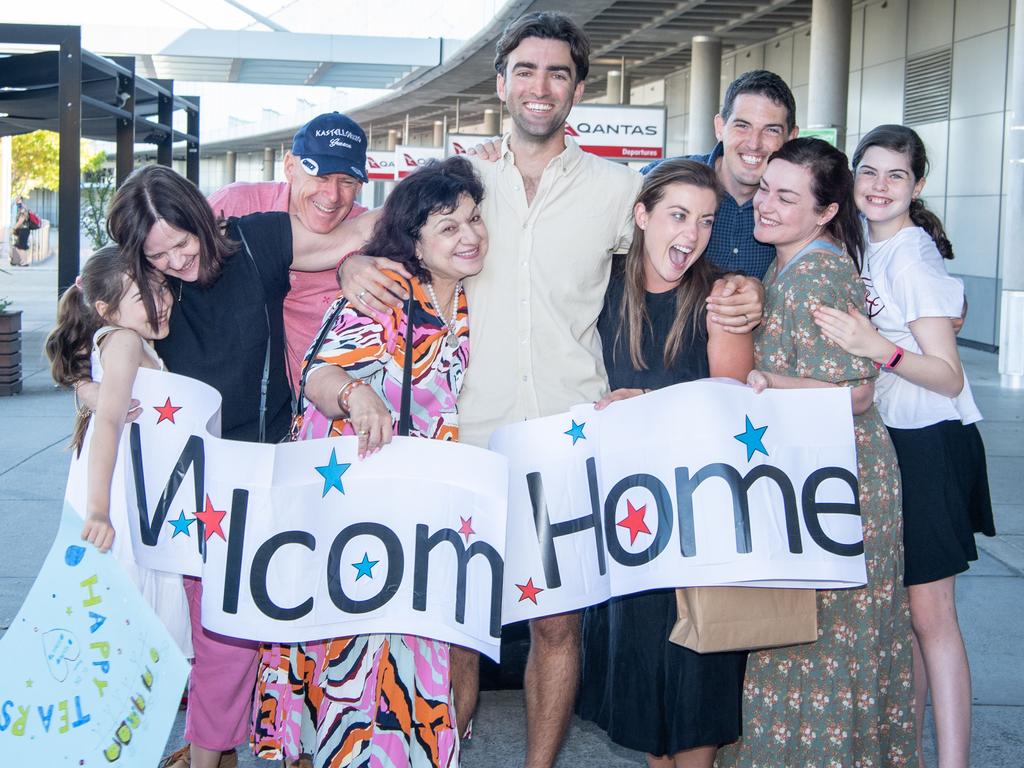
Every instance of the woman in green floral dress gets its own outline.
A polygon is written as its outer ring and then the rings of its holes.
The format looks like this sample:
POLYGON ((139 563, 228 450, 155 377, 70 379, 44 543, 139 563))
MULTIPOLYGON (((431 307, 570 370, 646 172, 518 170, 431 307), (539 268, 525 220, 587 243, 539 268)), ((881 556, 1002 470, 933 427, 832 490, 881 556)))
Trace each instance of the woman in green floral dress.
POLYGON ((861 253, 862 235, 852 196, 853 181, 845 155, 818 139, 794 139, 771 156, 754 202, 756 239, 776 246, 777 258, 765 278, 765 318, 755 337, 755 368, 747 382, 755 388, 851 387, 858 461, 859 500, 863 526, 868 585, 858 589, 818 591, 818 642, 750 654, 745 678, 743 734, 741 740, 720 750, 716 766, 755 768, 875 768, 916 765, 912 673, 911 626, 903 573, 899 470, 891 442, 872 402, 875 370, 869 360, 851 355, 821 335, 811 314, 820 304, 834 307, 861 306, 864 294, 852 255, 861 253))

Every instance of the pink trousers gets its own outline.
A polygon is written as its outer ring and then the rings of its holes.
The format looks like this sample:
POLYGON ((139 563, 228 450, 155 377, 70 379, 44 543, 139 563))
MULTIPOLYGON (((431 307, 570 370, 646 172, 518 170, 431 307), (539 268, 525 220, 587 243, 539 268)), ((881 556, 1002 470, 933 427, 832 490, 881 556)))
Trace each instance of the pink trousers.
POLYGON ((184 585, 190 614, 194 660, 189 682, 189 696, 186 717, 185 737, 188 741, 211 751, 228 750, 243 742, 248 742, 258 659, 258 643, 233 638, 207 631, 201 625, 201 608, 202 584, 199 578, 185 576, 184 585))

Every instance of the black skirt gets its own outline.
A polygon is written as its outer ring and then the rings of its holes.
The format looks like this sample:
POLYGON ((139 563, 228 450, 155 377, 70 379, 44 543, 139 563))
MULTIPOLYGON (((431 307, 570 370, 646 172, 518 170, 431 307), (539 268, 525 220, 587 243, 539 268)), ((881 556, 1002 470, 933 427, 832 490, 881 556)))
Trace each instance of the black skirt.
POLYGON ((583 621, 583 666, 577 714, 601 727, 617 745, 659 756, 703 746, 720 746, 739 739, 742 723, 741 700, 747 652, 698 654, 667 640, 677 617, 674 590, 656 590, 619 598, 586 610, 583 621))
POLYGON ((905 555, 905 586, 925 584, 964 572, 978 556, 974 538, 974 532, 995 535, 984 448, 978 428, 973 424, 965 425, 955 419, 916 429, 889 429, 899 462, 903 491, 903 531, 905 555))

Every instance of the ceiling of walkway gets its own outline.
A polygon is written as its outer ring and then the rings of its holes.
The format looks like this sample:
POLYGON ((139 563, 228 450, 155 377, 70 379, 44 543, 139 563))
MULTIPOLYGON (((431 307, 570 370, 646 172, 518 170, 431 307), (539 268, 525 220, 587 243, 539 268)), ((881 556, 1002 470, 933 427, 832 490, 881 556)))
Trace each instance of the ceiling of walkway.
MULTIPOLYGON (((591 38, 593 50, 586 91, 588 99, 605 95, 608 71, 624 68, 633 86, 658 79, 690 65, 692 36, 709 34, 722 40, 725 52, 764 40, 810 21, 812 0, 510 0, 488 25, 439 66, 422 68, 407 77, 403 85, 376 101, 348 113, 376 135, 391 128, 402 130, 408 114, 411 126, 422 128, 447 117, 449 130, 454 130, 457 104, 462 126, 481 122, 484 109, 498 109, 493 62, 495 43, 507 24, 524 13, 545 10, 562 10, 581 23, 591 38)), ((203 155, 225 150, 252 151, 290 142, 294 129, 206 145, 203 155)))
POLYGON ((467 43, 450 62, 427 71, 396 92, 352 113, 361 123, 383 128, 400 128, 408 111, 412 122, 419 124, 447 117, 451 125, 458 99, 462 123, 479 122, 484 108, 497 108, 493 63, 494 44, 506 24, 523 13, 539 10, 562 9, 584 25, 593 45, 591 72, 587 82, 587 97, 604 96, 608 71, 621 69, 623 62, 633 85, 662 78, 690 64, 692 36, 709 34, 722 39, 725 52, 763 40, 810 21, 812 0, 583 0, 557 1, 545 0, 538 2, 510 2, 491 25, 467 43))

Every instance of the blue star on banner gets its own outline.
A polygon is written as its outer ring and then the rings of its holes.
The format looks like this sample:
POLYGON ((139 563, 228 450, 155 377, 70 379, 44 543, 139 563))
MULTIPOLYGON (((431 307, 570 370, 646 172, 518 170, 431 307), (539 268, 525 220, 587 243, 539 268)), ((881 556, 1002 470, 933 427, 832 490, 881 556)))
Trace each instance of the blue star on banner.
POLYGON ((587 439, 583 431, 585 426, 585 422, 581 423, 577 423, 573 419, 571 428, 563 433, 564 434, 571 437, 574 446, 579 439, 587 439))
POLYGON ((755 452, 759 452, 767 456, 769 455, 763 444, 763 436, 768 427, 767 426, 755 428, 748 416, 745 419, 745 432, 733 436, 735 439, 744 444, 747 450, 747 460, 749 461, 755 452))
POLYGON ((334 448, 332 449, 329 461, 326 465, 316 467, 317 472, 324 478, 324 485, 322 497, 326 497, 329 491, 333 488, 337 489, 341 494, 345 493, 341 478, 344 473, 349 469, 350 463, 338 463, 336 456, 336 452, 334 448))
POLYGON ((172 538, 182 533, 183 533, 188 537, 190 537, 190 525, 196 522, 196 518, 187 518, 183 510, 182 510, 177 519, 167 521, 174 529, 174 533, 172 534, 172 538))
POLYGON ((364 553, 363 559, 360 562, 351 564, 357 571, 356 582, 365 575, 373 580, 373 575, 372 571, 373 567, 377 565, 380 561, 371 561, 368 557, 368 553, 364 553))

